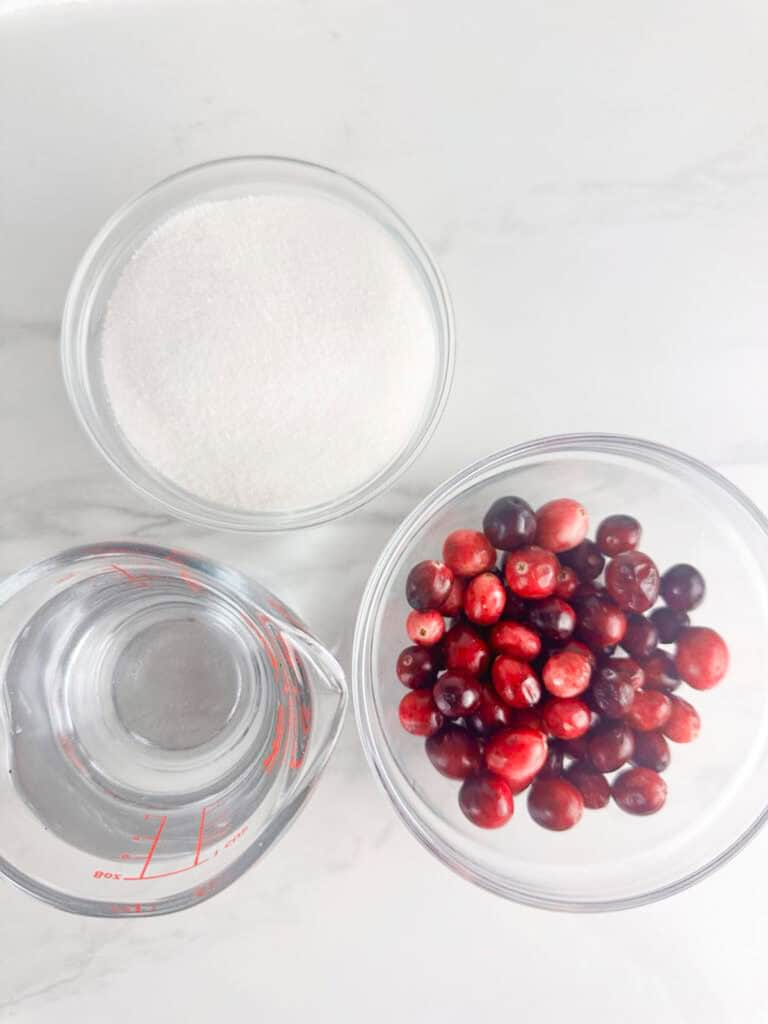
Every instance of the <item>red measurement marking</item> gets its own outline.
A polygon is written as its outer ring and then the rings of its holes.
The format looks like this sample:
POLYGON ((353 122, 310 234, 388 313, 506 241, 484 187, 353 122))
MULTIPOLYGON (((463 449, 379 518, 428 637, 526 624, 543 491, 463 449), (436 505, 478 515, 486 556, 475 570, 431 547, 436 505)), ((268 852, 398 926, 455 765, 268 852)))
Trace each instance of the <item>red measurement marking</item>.
POLYGON ((201 811, 200 822, 195 852, 194 865, 198 865, 200 858, 200 853, 202 847, 206 813, 206 809, 204 806, 201 811))
POLYGON ((204 858, 194 864, 185 867, 162 873, 158 873, 150 875, 126 876, 120 880, 124 881, 141 880, 145 881, 159 879, 187 872, 194 869, 198 866, 207 862, 208 858, 204 858))
POLYGON ((278 708, 275 736, 272 749, 269 755, 263 762, 264 771, 271 772, 281 748, 284 731, 284 711, 281 704, 278 708))
POLYGON ((311 726, 312 711, 310 706, 302 704, 301 712, 302 724, 305 733, 309 733, 311 726))
POLYGON ((158 829, 154 837, 140 874, 139 878, 144 878, 147 870, 156 850, 159 840, 167 820, 167 816, 163 814, 158 829))
POLYGON ((178 575, 193 592, 197 592, 205 589, 200 583, 195 580, 186 564, 182 554, 174 549, 170 551, 166 558, 170 562, 181 567, 181 570, 178 575))
POLYGON ((110 568, 122 576, 130 582, 142 587, 148 586, 148 580, 144 577, 135 575, 128 570, 112 562, 110 568))

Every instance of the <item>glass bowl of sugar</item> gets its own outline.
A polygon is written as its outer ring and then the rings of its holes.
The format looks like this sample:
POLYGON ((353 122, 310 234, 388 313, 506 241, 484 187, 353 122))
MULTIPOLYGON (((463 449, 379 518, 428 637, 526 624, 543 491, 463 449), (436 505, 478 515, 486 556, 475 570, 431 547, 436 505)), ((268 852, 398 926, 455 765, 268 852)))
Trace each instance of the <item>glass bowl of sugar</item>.
POLYGON ((281 157, 236 157, 195 166, 161 182, 118 211, 105 224, 84 255, 69 288, 62 324, 62 360, 67 391, 82 425, 104 456, 133 486, 177 516, 209 527, 254 532, 290 529, 322 523, 355 510, 388 488, 421 452, 435 428, 448 398, 454 363, 453 319, 447 289, 429 253, 406 223, 383 199, 352 178, 321 166, 281 157))

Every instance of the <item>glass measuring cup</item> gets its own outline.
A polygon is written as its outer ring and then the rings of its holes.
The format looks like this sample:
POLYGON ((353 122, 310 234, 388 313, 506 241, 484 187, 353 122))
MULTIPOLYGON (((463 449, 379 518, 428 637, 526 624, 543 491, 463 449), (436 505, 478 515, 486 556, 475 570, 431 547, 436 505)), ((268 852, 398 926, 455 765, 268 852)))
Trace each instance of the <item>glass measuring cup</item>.
POLYGON ((165 548, 107 543, 70 550, 26 569, 0 584, 0 860, 0 872, 26 891, 65 910, 99 916, 143 916, 179 910, 206 899, 236 879, 270 847, 299 811, 332 751, 342 723, 347 698, 345 680, 338 664, 282 602, 251 580, 211 562, 165 548))

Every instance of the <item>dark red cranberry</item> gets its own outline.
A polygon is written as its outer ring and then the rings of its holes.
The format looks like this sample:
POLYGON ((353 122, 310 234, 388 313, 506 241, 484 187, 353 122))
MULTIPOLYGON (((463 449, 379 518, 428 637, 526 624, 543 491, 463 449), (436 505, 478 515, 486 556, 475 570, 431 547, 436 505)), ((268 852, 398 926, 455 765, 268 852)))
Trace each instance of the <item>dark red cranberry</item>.
POLYGON ((547 740, 543 733, 534 728, 514 727, 496 733, 487 740, 484 755, 485 764, 488 770, 503 777, 509 784, 514 794, 518 793, 528 785, 539 771, 546 761, 548 750, 547 740))
POLYGON ((419 689, 407 693, 399 703, 399 717, 402 727, 411 734, 421 736, 430 736, 439 730, 444 722, 444 717, 435 704, 431 690, 419 689))
POLYGON ((636 732, 648 732, 660 729, 664 726, 670 716, 671 706, 669 695, 657 690, 640 690, 636 695, 627 714, 627 721, 636 732))
POLYGON ((433 647, 421 647, 416 645, 405 648, 398 657, 396 665, 396 673, 399 680, 406 687, 416 689, 432 684, 440 667, 440 655, 433 647))
POLYGON ((691 623, 688 614, 683 611, 677 611, 667 606, 658 608, 651 613, 651 620, 658 633, 659 642, 664 644, 675 643, 683 629, 691 623))
POLYGON ((502 621, 493 626, 490 633, 490 643, 494 651, 505 654, 523 661, 532 661, 541 653, 541 642, 538 634, 526 626, 516 622, 502 621))
POLYGON ((574 570, 568 566, 561 565, 557 575, 556 587, 554 592, 555 596, 564 600, 569 600, 576 590, 579 584, 579 579, 574 570))
POLYGON ((479 625, 487 626, 496 623, 501 616, 506 600, 506 594, 504 586, 494 574, 489 572, 480 574, 471 579, 466 588, 464 600, 464 611, 469 620, 479 625))
POLYGON ((657 772, 661 772, 667 768, 671 760, 671 756, 669 746, 662 732, 640 732, 635 734, 635 749, 631 760, 634 765, 649 768, 657 772))
POLYGON ((530 546, 518 549, 506 559, 504 570, 507 584, 516 596, 528 599, 537 599, 547 597, 553 594, 556 586, 559 564, 554 554, 539 547, 530 546))
POLYGON ((563 498, 550 501, 539 508, 536 513, 537 528, 534 542, 539 546, 556 553, 567 551, 574 548, 584 540, 588 529, 589 521, 586 509, 578 502, 572 499, 563 498))
POLYGON ((640 660, 645 676, 643 685, 645 689, 655 689, 669 692, 674 690, 680 685, 681 681, 673 660, 666 652, 658 650, 646 658, 640 660))
POLYGON ((532 819, 542 827, 556 831, 566 830, 577 824, 582 817, 584 806, 584 800, 578 788, 565 778, 537 779, 528 796, 527 805, 532 819))
POLYGON ((435 703, 440 712, 448 718, 457 718, 473 712, 478 706, 480 702, 480 685, 476 678, 465 670, 456 669, 445 672, 437 681, 433 689, 433 695, 435 703))
POLYGON ((672 566, 662 577, 660 587, 661 595, 667 606, 677 611, 688 612, 698 607, 704 599, 706 592, 705 580, 696 568, 685 563, 672 566))
POLYGON ((473 576, 489 570, 496 564, 496 552, 484 534, 477 531, 465 529, 459 529, 449 534, 444 543, 443 552, 443 562, 456 574, 462 576, 473 576))
POLYGON ((533 706, 538 702, 541 696, 541 689, 537 677, 529 664, 506 655, 500 655, 494 660, 491 671, 491 676, 494 687, 499 696, 510 706, 516 708, 524 708, 533 706))
POLYGON ((637 551, 629 551, 616 556, 609 564, 605 576, 607 589, 616 603, 625 610, 642 613, 651 608, 657 599, 659 591, 659 572, 653 561, 644 553, 637 551))
POLYGON ((582 693, 588 688, 592 672, 592 667, 588 658, 579 652, 569 651, 561 651, 551 655, 544 666, 542 674, 544 685, 551 694, 560 698, 568 698, 577 696, 582 693))
POLYGON ((463 779, 482 770, 481 746, 478 740, 459 726, 449 724, 438 732, 427 738, 425 746, 427 756, 438 772, 450 779, 463 779))
POLYGON ((580 582, 573 594, 571 602, 578 609, 581 603, 593 597, 607 596, 607 592, 604 587, 592 582, 580 582))
POLYGON ((659 641, 659 635, 655 623, 641 615, 632 612, 627 618, 627 628, 621 645, 634 659, 640 659, 648 656, 655 650, 659 641))
POLYGON ((592 717, 589 707, 582 701, 576 698, 553 698, 544 705, 542 712, 542 721, 549 734, 558 739, 567 740, 575 739, 586 734, 590 728, 592 717))
POLYGON ((579 624, 577 631, 579 637, 592 649, 599 650, 621 642, 625 634, 627 622, 623 611, 607 596, 598 595, 584 598, 578 606, 579 624))
POLYGON ((533 542, 536 531, 536 519, 533 509, 521 498, 512 496, 498 498, 491 506, 483 519, 483 530, 490 543, 499 550, 510 551, 533 542))
POLYGON ((460 576, 454 576, 453 582, 447 597, 444 602, 440 610, 443 615, 450 618, 457 616, 463 609, 464 596, 466 587, 465 581, 460 576))
POLYGON ((406 583, 406 594, 407 600, 411 607, 419 611, 434 610, 440 610, 449 594, 454 577, 453 571, 441 562, 431 560, 427 560, 419 563, 410 570, 406 583))
POLYGON ((691 742, 697 738, 700 732, 701 724, 699 715, 695 708, 689 703, 673 695, 670 699, 670 713, 663 728, 664 735, 676 743, 684 743, 691 742))
POLYGON ((566 642, 571 636, 576 626, 576 614, 572 606, 560 598, 552 596, 532 603, 529 609, 529 623, 537 630, 541 637, 554 642, 566 642))
POLYGON ((564 752, 561 746, 554 742, 550 742, 547 757, 543 766, 539 771, 537 778, 550 778, 557 777, 563 773, 564 761, 564 752))
POLYGON ((675 661, 676 668, 682 679, 697 690, 707 690, 718 684, 727 672, 729 664, 729 652, 724 640, 716 631, 705 627, 689 627, 682 632, 677 642, 675 661))
POLYGON ((588 755, 593 767, 600 772, 611 772, 619 768, 633 756, 634 750, 634 738, 631 729, 623 722, 612 722, 600 726, 589 739, 588 748, 588 755))
POLYGON ((515 729, 526 728, 530 728, 535 729, 542 733, 546 732, 541 716, 541 706, 532 708, 520 709, 510 709, 510 727, 515 729))
POLYGON ((442 647, 446 667, 450 669, 464 669, 476 676, 482 675, 487 669, 490 663, 490 648, 478 631, 463 623, 458 623, 448 630, 443 640, 442 647))
POLYGON ((465 816, 475 825, 482 828, 497 828, 505 824, 512 816, 514 809, 513 795, 508 784, 498 776, 487 773, 469 776, 463 783, 459 792, 459 805, 465 816))
POLYGON ((441 640, 445 632, 445 623, 441 613, 433 610, 425 611, 414 611, 409 612, 406 621, 406 630, 410 639, 416 644, 423 646, 432 646, 441 640))
POLYGON ((495 691, 490 686, 483 684, 480 688, 480 700, 477 707, 473 713, 464 717, 468 727, 476 736, 485 737, 497 730, 511 725, 511 709, 501 701, 495 691))
POLYGON ((560 744, 566 756, 577 762, 585 760, 588 756, 588 752, 589 734, 584 735, 570 740, 564 741, 560 744))
POLYGON ((524 622, 527 616, 527 606, 524 600, 512 592, 505 582, 506 598, 506 602, 504 611, 502 615, 502 620, 509 621, 524 622))
POLYGON ((611 793, 610 786, 605 776, 586 765, 577 763, 567 771, 566 777, 581 793, 585 808, 592 809, 601 809, 609 803, 611 793))
POLYGON ((629 711, 635 699, 635 688, 625 675, 618 673, 607 664, 598 667, 591 692, 595 705, 599 711, 607 717, 613 719, 623 718, 629 711))
POLYGON ((589 540, 585 540, 571 551, 563 552, 559 557, 561 562, 572 569, 583 583, 588 583, 598 578, 603 570, 605 563, 605 559, 595 544, 589 540))
POLYGON ((657 812, 665 804, 667 793, 666 784, 659 774, 651 769, 640 767, 635 767, 621 773, 614 781, 612 787, 612 794, 619 807, 626 812, 637 815, 647 815, 657 812))
POLYGON ((596 536, 597 544, 601 552, 605 555, 612 558, 620 554, 636 549, 640 541, 642 532, 641 525, 633 516, 618 514, 607 517, 598 528, 596 536))

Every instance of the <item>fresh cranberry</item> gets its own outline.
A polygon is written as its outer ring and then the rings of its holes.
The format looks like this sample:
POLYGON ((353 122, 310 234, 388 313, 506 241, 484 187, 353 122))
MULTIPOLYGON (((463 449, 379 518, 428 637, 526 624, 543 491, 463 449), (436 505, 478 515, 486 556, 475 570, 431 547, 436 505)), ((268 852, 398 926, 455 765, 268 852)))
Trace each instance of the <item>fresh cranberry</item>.
POLYGON ((636 694, 627 714, 627 720, 635 731, 646 732, 657 730, 663 727, 670 715, 671 705, 669 696, 659 690, 640 690, 636 694))
POLYGON ((547 597, 554 593, 559 565, 555 555, 539 547, 532 546, 519 549, 507 557, 505 564, 505 579, 513 593, 522 598, 534 599, 547 597))
POLYGON ((597 650, 620 643, 626 632, 627 621, 623 611, 607 596, 597 595, 584 598, 578 606, 579 621, 578 636, 590 647, 597 650))
POLYGON ((590 809, 601 809, 609 803, 611 793, 610 786, 605 776, 586 765, 577 763, 567 771, 566 778, 578 789, 582 796, 585 808, 590 809))
POLYGON ((550 742, 547 757, 544 764, 537 774, 537 778, 551 778, 560 776, 563 772, 564 764, 564 752, 561 746, 554 742, 550 742))
POLYGON ((427 738, 425 746, 427 756, 438 772, 449 778, 462 779, 479 772, 482 767, 481 745, 477 739, 458 726, 448 724, 440 731, 427 738))
POLYGON ((480 685, 476 678, 464 670, 457 669, 445 672, 437 681, 433 690, 434 701, 440 712, 448 718, 457 718, 473 712, 478 706, 480 702, 480 685))
POLYGON ((644 672, 645 678, 643 685, 645 689, 653 689, 669 692, 674 690, 679 686, 681 681, 673 660, 666 652, 658 650, 646 658, 640 660, 644 672))
POLYGON ((572 499, 563 498, 550 501, 539 508, 536 513, 537 524, 535 542, 539 546, 556 553, 573 549, 583 541, 587 533, 589 522, 587 511, 580 503, 572 499))
POLYGON ((579 607, 581 603, 592 597, 607 597, 607 592, 603 586, 593 582, 580 582, 573 594, 571 603, 579 607))
POLYGON ((705 627, 689 627, 683 631, 678 640, 676 649, 675 664, 682 679, 695 689, 706 690, 718 684, 726 674, 729 664, 729 652, 724 640, 716 631, 705 627))
POLYGON ((439 609, 444 616, 451 618, 459 614, 463 609, 464 597, 466 586, 465 582, 459 575, 454 577, 449 593, 440 609, 439 609))
POLYGON ((434 648, 415 646, 405 647, 398 657, 396 665, 396 673, 400 682, 408 688, 415 689, 432 684, 440 667, 440 656, 434 648))
POLYGON ((464 600, 464 611, 469 620, 480 625, 492 625, 498 621, 503 611, 506 600, 506 594, 504 586, 497 576, 489 572, 474 577, 467 585, 464 600))
POLYGON ((531 661, 538 656, 541 651, 541 642, 539 637, 533 630, 517 622, 503 621, 494 625, 490 633, 490 644, 495 651, 525 661, 531 661))
POLYGON ((579 584, 579 579, 574 569, 570 568, 569 566, 561 565, 557 575, 556 586, 554 593, 556 597, 560 598, 566 601, 570 599, 576 590, 579 584))
POLYGON ((657 772, 661 772, 667 768, 671 760, 671 756, 669 746, 662 732, 640 732, 635 734, 635 749, 631 760, 634 765, 649 768, 657 772))
POLYGON ((542 638, 556 642, 565 642, 571 637, 576 625, 576 614, 572 606, 563 600, 552 596, 532 603, 529 609, 529 623, 538 631, 542 638))
POLYGON ((522 546, 530 544, 533 540, 536 532, 536 519, 533 509, 521 498, 512 496, 498 498, 491 506, 483 519, 483 530, 490 543, 499 550, 510 551, 522 546))
POLYGON ((660 587, 661 595, 667 606, 677 611, 688 612, 698 607, 702 602, 706 593, 706 587, 704 579, 696 568, 685 563, 672 566, 662 577, 660 587))
POLYGON ((619 768, 632 757, 634 750, 634 738, 631 729, 623 722, 614 722, 600 726, 590 738, 588 746, 588 755, 593 767, 600 772, 611 772, 619 768))
POLYGON ((561 745, 566 756, 577 762, 585 760, 588 756, 589 733, 574 739, 563 741, 561 745))
POLYGON ((666 644, 675 642, 684 628, 691 623, 688 614, 683 611, 677 611, 670 607, 659 607, 651 613, 651 620, 657 631, 660 643, 666 644))
POLYGON ((437 611, 432 610, 420 612, 414 610, 409 613, 406 620, 406 628, 409 638, 416 644, 423 646, 432 646, 441 640, 445 632, 445 623, 442 615, 437 611))
POLYGON ((427 560, 419 563, 410 570, 406 583, 406 594, 407 600, 411 607, 419 611, 434 610, 440 610, 449 594, 454 577, 453 571, 441 562, 431 560, 427 560))
POLYGON ((623 609, 640 613, 647 611, 656 601, 659 591, 659 572, 653 561, 646 555, 638 551, 629 551, 618 555, 610 562, 606 571, 606 586, 614 601, 623 609))
POLYGON ((597 660, 595 653, 585 644, 576 640, 571 640, 561 647, 558 653, 577 653, 583 655, 589 662, 592 669, 596 666, 597 660))
POLYGON ((548 750, 547 740, 544 734, 535 729, 522 727, 504 730, 494 734, 487 742, 484 754, 485 763, 488 770, 503 777, 509 784, 513 793, 518 793, 528 785, 539 771, 546 761, 548 750))
POLYGON ((490 686, 483 684, 480 688, 480 700, 474 712, 465 718, 468 728, 477 736, 486 737, 494 731, 511 725, 511 709, 501 701, 495 691, 490 686))
POLYGON ((588 583, 598 578, 603 570, 605 563, 605 559, 595 543, 589 540, 585 540, 572 550, 562 553, 559 557, 561 562, 573 570, 581 582, 588 583))
POLYGON ((546 732, 542 719, 540 706, 534 708, 516 709, 510 709, 510 727, 515 729, 526 728, 530 728, 535 729, 542 733, 546 732))
POLYGON ((589 707, 582 701, 576 698, 555 698, 548 701, 544 706, 542 713, 542 720, 548 732, 558 739, 568 740, 577 738, 586 734, 591 725, 591 713, 589 707))
POLYGON ((532 819, 542 827, 555 831, 564 831, 576 825, 582 817, 584 806, 584 800, 578 788, 565 778, 538 779, 528 795, 527 806, 532 819))
POLYGON ((444 717, 435 704, 431 690, 419 689, 407 693, 399 703, 399 717, 402 727, 411 734, 421 736, 430 736, 439 730, 443 725, 444 717))
POLYGON ((513 795, 509 786, 502 778, 486 773, 468 777, 463 783, 459 792, 459 805, 465 816, 475 825, 482 828, 497 828, 505 824, 512 816, 514 809, 513 795))
POLYGON ((629 681, 606 666, 600 666, 597 671, 595 680, 592 687, 591 694, 597 709, 608 718, 619 719, 627 715, 635 699, 635 689, 629 681))
POLYGON ((491 676, 494 687, 501 698, 510 706, 516 708, 526 708, 535 705, 541 697, 541 690, 538 679, 529 664, 506 655, 500 655, 494 660, 491 671, 491 676))
POLYGON ((443 552, 443 559, 446 565, 455 573, 462 576, 473 576, 489 570, 494 566, 496 559, 496 551, 483 533, 466 529, 460 529, 449 534, 444 543, 443 552))
POLYGON ((633 516, 618 514, 610 516, 603 520, 598 528, 596 536, 597 544, 601 552, 605 555, 612 558, 620 554, 636 549, 640 541, 642 532, 641 525, 633 516))
POLYGON ((463 623, 458 623, 450 628, 445 635, 442 645, 446 667, 450 669, 464 669, 476 676, 482 675, 487 669, 490 663, 490 649, 486 642, 475 629, 463 623))
POLYGON ((647 815, 657 812, 665 804, 667 793, 666 784, 660 775, 651 769, 640 767, 635 767, 621 773, 614 781, 612 787, 612 794, 616 802, 625 812, 637 815, 647 815))
POLYGON ((527 605, 525 601, 514 593, 505 582, 506 597, 507 597, 504 611, 502 617, 503 621, 509 621, 524 622, 527 616, 527 605))
POLYGON ((542 674, 544 685, 549 692, 556 697, 565 698, 575 697, 582 693, 588 688, 592 671, 591 663, 583 654, 571 651, 561 651, 551 655, 544 666, 542 674))
POLYGON ((665 736, 677 743, 686 743, 691 742, 697 738, 700 732, 701 726, 700 718, 695 708, 690 703, 673 695, 670 699, 671 706, 669 715, 663 729, 665 736))
POLYGON ((655 650, 659 641, 659 635, 655 623, 641 615, 633 613, 627 616, 627 628, 621 645, 633 658, 638 659, 646 657, 655 650))

